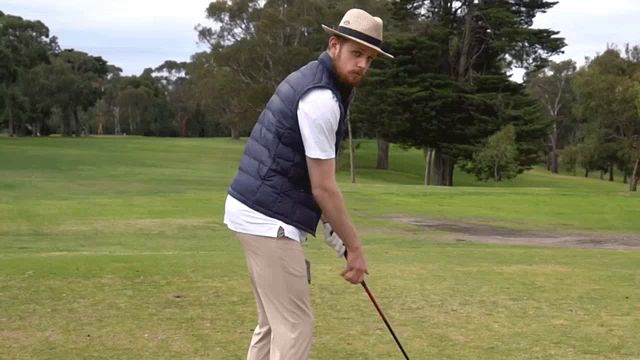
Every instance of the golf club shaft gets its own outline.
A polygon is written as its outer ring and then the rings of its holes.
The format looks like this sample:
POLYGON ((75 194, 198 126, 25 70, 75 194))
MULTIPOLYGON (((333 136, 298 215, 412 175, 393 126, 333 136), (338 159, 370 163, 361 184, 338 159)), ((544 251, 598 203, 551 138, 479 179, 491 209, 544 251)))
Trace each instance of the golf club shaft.
POLYGON ((396 335, 393 330, 390 324, 383 313, 381 309, 377 303, 373 295, 366 284, 367 283, 363 280, 361 284, 379 314, 396 343, 399 348, 404 356, 405 360, 410 360, 407 354, 396 335))
MULTIPOLYGON (((372 293, 366 284, 364 280, 360 283, 370 299, 386 326, 404 356, 405 360, 410 360, 406 352, 400 342, 398 338, 392 328, 374 297, 372 293)), ((347 260, 347 251, 345 250, 344 256, 347 260)))

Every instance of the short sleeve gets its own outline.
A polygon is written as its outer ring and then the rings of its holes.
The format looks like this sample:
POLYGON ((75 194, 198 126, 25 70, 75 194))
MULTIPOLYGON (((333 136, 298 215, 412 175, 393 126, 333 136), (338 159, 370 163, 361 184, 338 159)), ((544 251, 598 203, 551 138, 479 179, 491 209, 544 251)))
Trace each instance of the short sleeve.
POLYGON ((323 88, 311 90, 303 96, 299 102, 297 113, 299 126, 305 150, 305 155, 310 158, 317 159, 331 159, 335 158, 336 131, 338 127, 340 116, 340 110, 337 99, 331 90, 323 88))

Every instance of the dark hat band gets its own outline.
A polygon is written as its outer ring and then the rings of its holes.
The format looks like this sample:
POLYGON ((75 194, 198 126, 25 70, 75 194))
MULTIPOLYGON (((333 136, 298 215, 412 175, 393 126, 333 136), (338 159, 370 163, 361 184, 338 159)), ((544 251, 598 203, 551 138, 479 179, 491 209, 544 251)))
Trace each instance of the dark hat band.
POLYGON ((336 30, 337 31, 345 35, 347 35, 363 41, 375 47, 380 47, 382 41, 378 39, 356 30, 342 26, 338 26, 336 30))

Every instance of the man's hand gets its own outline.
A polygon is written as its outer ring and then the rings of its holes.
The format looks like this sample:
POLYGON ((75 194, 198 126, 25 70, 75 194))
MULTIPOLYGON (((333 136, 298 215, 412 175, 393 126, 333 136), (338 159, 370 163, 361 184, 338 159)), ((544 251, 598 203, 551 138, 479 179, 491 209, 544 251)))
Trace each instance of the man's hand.
POLYGON ((369 274, 366 265, 363 252, 361 248, 357 248, 355 249, 350 249, 347 253, 347 266, 346 270, 342 272, 343 278, 353 284, 359 284, 364 280, 365 276, 369 274))

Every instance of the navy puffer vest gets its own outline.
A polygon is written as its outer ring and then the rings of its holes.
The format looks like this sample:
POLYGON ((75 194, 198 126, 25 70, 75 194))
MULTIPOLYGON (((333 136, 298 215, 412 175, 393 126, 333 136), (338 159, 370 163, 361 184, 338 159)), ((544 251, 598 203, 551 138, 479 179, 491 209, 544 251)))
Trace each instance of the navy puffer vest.
POLYGON ((297 109, 300 98, 311 89, 324 88, 330 89, 335 95, 340 105, 340 120, 336 135, 336 155, 344 133, 347 111, 351 95, 351 88, 343 85, 337 80, 331 58, 325 51, 316 61, 312 61, 291 74, 280 83, 261 114, 251 133, 239 166, 239 170, 230 187, 229 194, 247 206, 265 215, 282 221, 308 233, 314 235, 322 211, 313 198, 307 166, 304 147, 298 124, 297 109))

